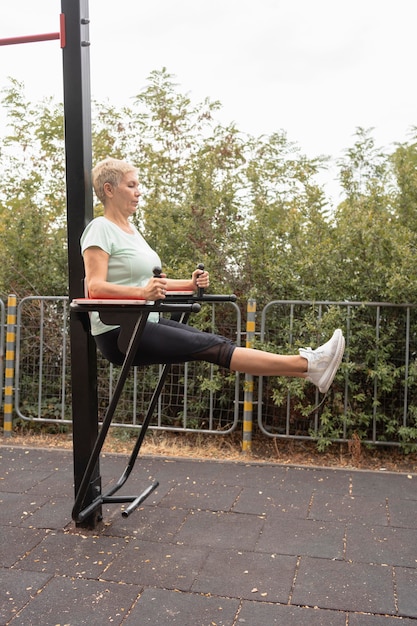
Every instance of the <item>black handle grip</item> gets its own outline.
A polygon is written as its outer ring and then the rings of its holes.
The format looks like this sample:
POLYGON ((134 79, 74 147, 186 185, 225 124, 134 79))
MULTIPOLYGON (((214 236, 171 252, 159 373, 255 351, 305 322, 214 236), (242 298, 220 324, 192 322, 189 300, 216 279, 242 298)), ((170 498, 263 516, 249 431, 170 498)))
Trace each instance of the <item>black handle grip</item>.
MULTIPOLYGON (((204 288, 202 287, 198 287, 197 292, 197 294, 198 298, 202 298, 204 294, 204 288)), ((204 271, 204 267, 205 267, 203 263, 199 263, 197 267, 197 269, 204 271)))

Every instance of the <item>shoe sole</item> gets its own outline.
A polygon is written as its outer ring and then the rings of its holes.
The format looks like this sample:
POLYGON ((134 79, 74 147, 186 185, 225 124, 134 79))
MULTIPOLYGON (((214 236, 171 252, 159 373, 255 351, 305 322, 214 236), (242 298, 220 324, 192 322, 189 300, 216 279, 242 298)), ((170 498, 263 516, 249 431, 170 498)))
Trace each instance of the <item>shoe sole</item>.
POLYGON ((341 329, 337 329, 334 334, 333 338, 336 334, 338 341, 336 349, 335 354, 326 371, 322 378, 320 380, 318 386, 320 393, 326 393, 329 389, 332 383, 337 372, 343 357, 345 346, 345 340, 341 329))

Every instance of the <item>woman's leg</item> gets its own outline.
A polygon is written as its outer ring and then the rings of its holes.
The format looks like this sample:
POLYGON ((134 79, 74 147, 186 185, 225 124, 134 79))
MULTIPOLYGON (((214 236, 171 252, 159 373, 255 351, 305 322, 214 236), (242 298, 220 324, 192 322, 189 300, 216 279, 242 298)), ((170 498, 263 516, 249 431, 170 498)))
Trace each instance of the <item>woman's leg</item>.
POLYGON ((310 348, 300 348, 298 356, 290 356, 278 355, 258 350, 243 348, 235 348, 230 363, 230 368, 235 371, 257 375, 300 377, 305 378, 317 386, 322 393, 326 393, 333 381, 342 359, 345 346, 345 341, 341 330, 337 329, 330 340, 323 345, 314 350, 310 348))
POLYGON ((230 370, 260 376, 288 376, 305 378, 307 373, 308 366, 308 362, 306 358, 299 355, 279 355, 250 348, 236 347, 233 353, 230 365, 230 370))
MULTIPOLYGON (((316 349, 306 348, 299 349, 299 355, 280 355, 248 348, 237 347, 225 338, 198 330, 169 320, 161 320, 159 324, 147 323, 133 365, 149 365, 153 363, 180 363, 186 361, 207 361, 237 371, 254 375, 279 376, 305 378, 317 386, 322 393, 326 393, 334 378, 343 356, 345 343, 341 329, 337 329, 329 341, 316 349)), ((117 345, 118 329, 96 337, 97 344, 104 356, 114 363, 121 364, 124 358, 117 345)))

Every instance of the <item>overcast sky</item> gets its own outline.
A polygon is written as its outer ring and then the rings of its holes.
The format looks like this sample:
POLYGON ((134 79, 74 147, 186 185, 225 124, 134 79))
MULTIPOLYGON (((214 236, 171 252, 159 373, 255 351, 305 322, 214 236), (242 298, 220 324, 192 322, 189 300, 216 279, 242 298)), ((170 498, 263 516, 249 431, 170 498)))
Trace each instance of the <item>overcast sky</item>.
MULTIPOLYGON (((197 103, 206 97, 223 103, 218 118, 223 123, 235 122, 240 130, 256 135, 282 130, 310 157, 326 154, 337 160, 352 143, 356 127, 373 127, 377 146, 389 147, 395 142, 407 141, 412 126, 417 126, 417 0, 201 0, 89 0, 91 73, 92 96, 100 101, 107 100, 116 105, 125 104, 142 89, 151 71, 164 67, 175 76, 181 90, 197 103)), ((0 47, 0 87, 5 86, 8 75, 25 83, 28 98, 35 100, 51 95, 62 101, 62 54, 57 41, 0 47)), ((60 0, 0 0, 0 37, 59 31, 60 0)))

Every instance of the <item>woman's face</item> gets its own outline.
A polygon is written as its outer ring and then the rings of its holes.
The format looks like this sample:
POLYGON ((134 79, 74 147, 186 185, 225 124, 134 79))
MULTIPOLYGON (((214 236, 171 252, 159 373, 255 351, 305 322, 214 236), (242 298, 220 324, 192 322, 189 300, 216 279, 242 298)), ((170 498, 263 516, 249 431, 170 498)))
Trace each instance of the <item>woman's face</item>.
POLYGON ((113 206, 124 214, 130 215, 134 214, 137 208, 141 193, 139 189, 139 183, 137 175, 135 171, 133 171, 125 174, 117 187, 111 187, 112 193, 112 202, 113 206))

